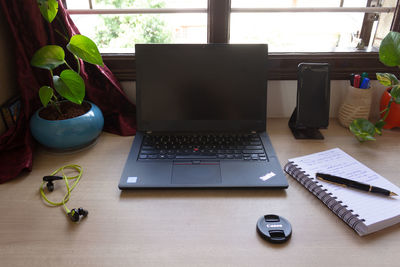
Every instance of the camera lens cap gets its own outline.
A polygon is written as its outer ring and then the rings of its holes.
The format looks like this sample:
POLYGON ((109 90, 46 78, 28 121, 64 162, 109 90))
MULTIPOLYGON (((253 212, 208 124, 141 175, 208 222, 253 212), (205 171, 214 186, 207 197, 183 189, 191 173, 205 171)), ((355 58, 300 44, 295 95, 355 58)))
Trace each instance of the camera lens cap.
POLYGON ((288 220, 282 217, 277 215, 269 214, 270 215, 265 215, 260 218, 257 223, 257 232, 265 239, 270 242, 275 243, 283 243, 290 239, 292 233, 292 229, 291 225, 288 220))

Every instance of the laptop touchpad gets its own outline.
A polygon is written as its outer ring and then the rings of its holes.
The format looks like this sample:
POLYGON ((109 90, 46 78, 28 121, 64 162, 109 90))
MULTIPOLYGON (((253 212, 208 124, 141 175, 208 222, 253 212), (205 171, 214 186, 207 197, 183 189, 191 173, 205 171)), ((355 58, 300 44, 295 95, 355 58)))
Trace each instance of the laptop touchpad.
POLYGON ((220 166, 219 162, 174 162, 173 166, 172 175, 172 184, 212 184, 221 183, 221 173, 220 166))

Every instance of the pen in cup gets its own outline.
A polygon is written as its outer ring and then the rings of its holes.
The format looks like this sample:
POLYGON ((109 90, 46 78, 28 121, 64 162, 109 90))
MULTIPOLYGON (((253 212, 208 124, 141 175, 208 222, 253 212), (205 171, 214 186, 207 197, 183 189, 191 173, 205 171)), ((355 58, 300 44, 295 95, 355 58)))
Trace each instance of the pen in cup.
POLYGON ((361 76, 359 74, 355 74, 357 75, 354 75, 354 85, 352 85, 356 88, 360 88, 360 86, 361 76))
POLYGON ((362 79, 362 81, 359 88, 362 89, 368 89, 370 86, 370 79, 366 77, 362 79))
POLYGON ((322 173, 316 173, 316 178, 320 180, 332 183, 343 186, 345 186, 357 189, 368 192, 376 193, 381 194, 388 196, 397 196, 397 194, 386 189, 378 187, 348 179, 328 174, 322 173))
POLYGON ((368 78, 368 73, 367 72, 363 72, 361 75, 361 78, 368 78))
POLYGON ((351 74, 350 75, 350 82, 351 86, 354 86, 354 78, 355 74, 353 73, 351 74))
POLYGON ((363 72, 360 76, 360 74, 351 73, 349 78, 350 82, 350 85, 355 88, 366 89, 370 88, 370 79, 368 78, 368 74, 367 72, 363 72))

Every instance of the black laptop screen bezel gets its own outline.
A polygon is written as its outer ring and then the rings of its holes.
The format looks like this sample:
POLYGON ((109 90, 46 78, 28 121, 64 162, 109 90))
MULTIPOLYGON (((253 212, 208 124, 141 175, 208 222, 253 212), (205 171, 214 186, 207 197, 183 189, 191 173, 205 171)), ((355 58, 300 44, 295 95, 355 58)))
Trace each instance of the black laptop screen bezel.
POLYGON ((267 44, 135 44, 137 71, 136 88, 137 123, 138 131, 147 132, 226 132, 247 132, 251 131, 262 132, 266 131, 267 103, 267 68, 268 48, 267 44), (216 46, 220 47, 225 46, 235 46, 247 49, 260 49, 265 60, 264 68, 265 74, 265 90, 261 93, 259 97, 265 100, 263 104, 263 110, 265 111, 263 119, 257 120, 175 120, 148 121, 144 120, 141 111, 142 106, 141 95, 142 86, 141 85, 141 77, 140 60, 142 60, 140 53, 141 49, 161 47, 162 46, 166 46, 175 49, 179 49, 180 46, 205 47, 216 46))

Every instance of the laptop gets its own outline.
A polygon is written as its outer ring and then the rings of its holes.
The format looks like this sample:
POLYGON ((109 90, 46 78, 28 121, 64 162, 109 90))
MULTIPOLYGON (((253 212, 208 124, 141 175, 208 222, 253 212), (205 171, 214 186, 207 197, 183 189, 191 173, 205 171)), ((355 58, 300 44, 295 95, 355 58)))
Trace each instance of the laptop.
POLYGON ((267 62, 268 50, 266 44, 136 44, 136 73, 137 131, 119 183, 119 189, 162 188, 288 188, 288 183, 266 131, 267 75, 267 62))

